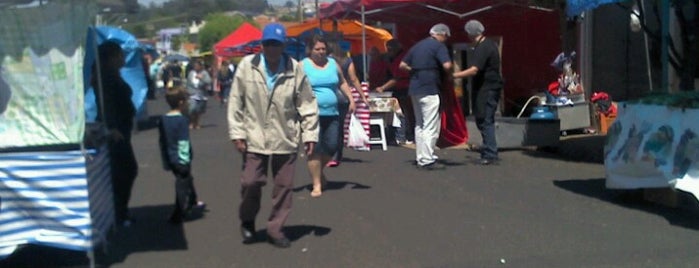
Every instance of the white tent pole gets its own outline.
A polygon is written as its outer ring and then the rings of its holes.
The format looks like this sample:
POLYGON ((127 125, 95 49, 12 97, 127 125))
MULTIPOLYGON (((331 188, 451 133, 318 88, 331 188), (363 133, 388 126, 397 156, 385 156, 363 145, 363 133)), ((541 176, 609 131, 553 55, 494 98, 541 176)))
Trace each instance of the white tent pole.
POLYGON ((105 59, 100 59, 99 50, 99 45, 97 41, 98 35, 96 27, 92 27, 92 38, 91 43, 93 47, 95 59, 94 66, 95 66, 93 75, 96 75, 96 86, 93 86, 93 90, 95 94, 96 100, 99 104, 98 116, 101 118, 106 127, 106 122, 104 102, 103 78, 102 75, 102 65, 101 61, 105 59))
POLYGON ((669 86, 668 88, 669 78, 669 53, 668 49, 669 45, 669 26, 670 6, 669 1, 661 1, 660 15, 661 19, 661 43, 660 52, 662 71, 660 84, 662 92, 669 92, 669 86))
POLYGON ((363 74, 363 82, 367 82, 368 81, 367 76, 367 61, 366 40, 366 35, 365 14, 365 6, 363 3, 361 6, 361 10, 362 32, 362 44, 363 74))
MULTIPOLYGON (((652 92, 654 87, 653 88, 652 76, 650 59, 649 50, 648 39, 648 35, 646 31, 645 30, 643 31, 644 37, 644 41, 645 45, 646 63, 649 87, 650 92, 652 92)), ((645 13, 645 6, 644 1, 640 1, 641 3, 642 8, 645 13)), ((644 15, 643 20, 644 25, 647 21, 644 15)))

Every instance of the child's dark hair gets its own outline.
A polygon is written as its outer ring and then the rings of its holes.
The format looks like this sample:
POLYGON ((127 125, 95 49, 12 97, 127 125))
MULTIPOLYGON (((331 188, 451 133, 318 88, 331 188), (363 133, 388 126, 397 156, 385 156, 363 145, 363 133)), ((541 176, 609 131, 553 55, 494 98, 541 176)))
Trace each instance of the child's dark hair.
POLYGON ((186 92, 184 88, 181 86, 177 86, 172 88, 167 89, 167 91, 165 97, 166 101, 172 110, 180 107, 181 102, 186 101, 188 97, 186 92))

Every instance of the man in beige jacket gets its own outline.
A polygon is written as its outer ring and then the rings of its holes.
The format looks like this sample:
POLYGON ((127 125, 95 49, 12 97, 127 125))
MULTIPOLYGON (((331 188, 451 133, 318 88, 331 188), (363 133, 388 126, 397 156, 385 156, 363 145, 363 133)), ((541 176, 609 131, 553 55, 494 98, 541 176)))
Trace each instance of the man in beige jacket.
POLYGON ((269 242, 278 247, 285 248, 290 246, 290 242, 282 232, 282 228, 291 210, 293 181, 295 172, 295 163, 298 153, 299 139, 303 142, 306 155, 310 155, 318 139, 318 107, 308 79, 302 69, 298 67, 297 61, 284 54, 285 30, 282 25, 274 23, 266 26, 263 31, 262 42, 262 53, 244 57, 240 62, 231 89, 228 106, 229 137, 236 147, 243 155, 243 168, 241 182, 242 201, 239 210, 243 243, 255 243, 255 218, 260 209, 261 189, 266 183, 269 165, 271 161, 274 188, 272 194, 273 204, 271 214, 267 222, 267 235, 269 242))

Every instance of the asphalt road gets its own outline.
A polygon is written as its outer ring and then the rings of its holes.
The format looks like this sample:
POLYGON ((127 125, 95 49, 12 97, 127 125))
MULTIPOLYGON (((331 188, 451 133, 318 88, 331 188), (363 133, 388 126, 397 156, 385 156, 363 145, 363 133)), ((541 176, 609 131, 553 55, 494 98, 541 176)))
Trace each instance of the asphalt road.
MULTIPOLYGON (((208 210, 202 218, 177 226, 165 223, 174 203, 174 184, 172 176, 161 168, 157 144, 157 130, 146 126, 132 138, 141 170, 133 191, 131 205, 136 221, 131 227, 118 229, 113 234, 104 254, 98 254, 96 261, 100 266, 119 267, 695 267, 699 265, 699 231, 699 212, 685 209, 673 209, 645 202, 633 192, 610 191, 604 188, 604 168, 602 164, 565 160, 560 155, 532 150, 509 150, 501 153, 502 162, 496 166, 476 166, 477 153, 456 149, 439 150, 438 155, 449 167, 441 171, 421 171, 413 167, 414 149, 392 146, 385 152, 376 147, 370 152, 345 151, 346 158, 339 167, 328 169, 330 187, 320 198, 312 199, 308 188, 310 181, 304 158, 300 158, 297 164, 293 210, 284 230, 293 243, 290 249, 278 249, 264 242, 247 245, 241 244, 237 214, 241 158, 227 138, 225 110, 212 100, 202 120, 204 128, 192 132, 195 153, 194 168, 195 184, 201 199, 208 203, 208 210)), ((0 267, 84 267, 88 262, 84 253, 44 248, 28 247, 1 263, 0 267)), ((263 206, 258 218, 258 232, 264 235, 264 222, 269 213, 271 186, 263 189, 263 206)), ((164 102, 161 98, 148 104, 150 115, 166 112, 164 102)))

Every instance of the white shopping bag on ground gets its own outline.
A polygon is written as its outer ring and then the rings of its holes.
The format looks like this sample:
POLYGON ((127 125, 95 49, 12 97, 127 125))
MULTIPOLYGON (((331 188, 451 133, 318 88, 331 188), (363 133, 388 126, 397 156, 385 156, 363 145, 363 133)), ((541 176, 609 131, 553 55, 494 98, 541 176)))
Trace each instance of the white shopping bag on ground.
POLYGON ((396 112, 393 113, 392 123, 392 127, 399 128, 401 127, 401 121, 396 112))
POLYGON ((349 130, 347 146, 350 147, 364 147, 369 141, 369 137, 366 133, 361 123, 355 114, 351 114, 350 123, 349 122, 348 132, 349 130))

